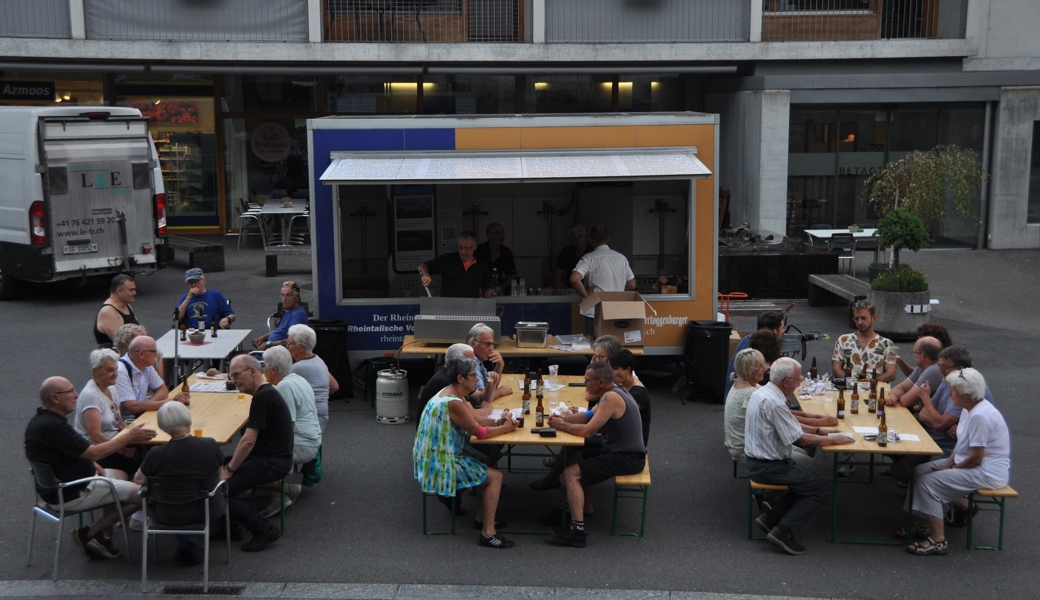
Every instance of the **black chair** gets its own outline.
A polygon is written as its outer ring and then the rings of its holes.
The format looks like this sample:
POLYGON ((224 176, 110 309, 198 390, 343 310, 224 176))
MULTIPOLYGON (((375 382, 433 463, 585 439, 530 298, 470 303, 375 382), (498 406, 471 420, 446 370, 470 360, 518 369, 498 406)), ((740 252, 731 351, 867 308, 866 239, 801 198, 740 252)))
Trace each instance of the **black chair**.
POLYGON ((855 276, 855 264, 856 242, 852 233, 838 233, 831 236, 829 244, 829 249, 834 250, 839 250, 839 271, 843 273, 846 271, 841 267, 842 261, 848 261, 849 265, 849 270, 848 274, 855 276))
MULTIPOLYGON (((227 560, 229 565, 231 552, 230 538, 230 516, 228 512, 228 484, 226 480, 220 482, 210 491, 206 480, 195 478, 181 478, 149 477, 147 485, 142 491, 142 496, 146 499, 142 506, 144 527, 142 534, 142 570, 141 587, 142 593, 147 593, 148 536, 186 534, 204 535, 204 575, 203 594, 208 593, 209 553, 212 523, 211 500, 215 498, 223 507, 227 560), (204 515, 204 521, 183 525, 170 525, 159 523, 156 519, 148 517, 148 508, 149 500, 162 505, 187 505, 201 502, 200 513, 204 515)), ((153 543, 158 542, 153 537, 153 543)))
POLYGON ((58 524, 59 529, 56 537, 53 575, 52 579, 57 582, 57 577, 65 519, 70 516, 80 515, 94 509, 70 510, 65 507, 64 488, 92 482, 96 485, 108 485, 111 489, 122 527, 128 563, 132 564, 126 524, 114 483, 109 478, 94 476, 65 483, 58 479, 50 466, 42 463, 30 461, 31 471, 35 480, 35 489, 52 489, 57 491, 59 501, 57 510, 50 507, 37 493, 34 507, 29 539, 27 566, 31 566, 33 542, 37 515, 51 522, 58 524))

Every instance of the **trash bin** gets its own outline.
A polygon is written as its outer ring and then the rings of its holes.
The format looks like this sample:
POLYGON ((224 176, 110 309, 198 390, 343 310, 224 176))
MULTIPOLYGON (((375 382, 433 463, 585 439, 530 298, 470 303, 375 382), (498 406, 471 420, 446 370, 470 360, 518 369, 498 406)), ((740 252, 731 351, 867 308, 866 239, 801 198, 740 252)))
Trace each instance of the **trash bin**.
POLYGON ((330 399, 353 398, 353 383, 347 348, 346 322, 340 319, 328 320, 311 319, 308 325, 315 331, 317 340, 314 352, 324 361, 330 372, 340 385, 339 390, 335 393, 330 395, 330 399))
POLYGON ((733 327, 729 321, 693 321, 689 323, 685 345, 685 362, 686 378, 689 384, 689 399, 695 401, 699 400, 715 403, 725 403, 725 379, 728 367, 729 338, 733 327))

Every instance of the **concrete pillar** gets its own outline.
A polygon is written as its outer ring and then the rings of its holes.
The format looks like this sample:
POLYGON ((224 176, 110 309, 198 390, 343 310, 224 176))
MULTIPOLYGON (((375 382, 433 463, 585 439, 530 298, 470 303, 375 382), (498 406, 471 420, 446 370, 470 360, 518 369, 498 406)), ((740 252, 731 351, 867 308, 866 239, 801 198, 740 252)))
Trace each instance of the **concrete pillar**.
POLYGON ((311 43, 321 43, 323 39, 322 6, 322 0, 307 0, 308 16, 308 41, 311 43))
POLYGON ((532 38, 533 43, 538 44, 546 44, 546 19, 545 4, 546 0, 532 0, 532 25, 533 29, 532 38))
POLYGON ((71 39, 86 39, 85 22, 84 0, 69 0, 69 7, 71 39))
POLYGON ((762 36, 763 2, 760 0, 748 0, 750 3, 750 23, 749 42, 762 42, 762 36))
POLYGON ((997 126, 991 177, 991 193, 988 218, 988 247, 993 249, 1026 248, 1040 248, 1040 223, 1028 224, 1029 183, 1034 121, 1040 120, 1040 87, 1002 87, 997 120, 997 126))

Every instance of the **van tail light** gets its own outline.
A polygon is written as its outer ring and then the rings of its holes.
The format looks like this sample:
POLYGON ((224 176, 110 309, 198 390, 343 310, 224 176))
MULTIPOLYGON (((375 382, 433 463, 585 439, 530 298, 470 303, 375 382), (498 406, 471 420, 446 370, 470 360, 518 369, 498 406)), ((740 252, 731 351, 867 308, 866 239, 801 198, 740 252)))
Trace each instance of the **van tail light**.
POLYGON ((156 194, 154 197, 156 224, 157 222, 156 233, 161 236, 166 235, 166 217, 165 194, 156 194))
POLYGON ((36 201, 31 204, 29 211, 30 231, 30 242, 32 246, 37 246, 46 244, 46 231, 44 211, 44 206, 42 201, 36 201))

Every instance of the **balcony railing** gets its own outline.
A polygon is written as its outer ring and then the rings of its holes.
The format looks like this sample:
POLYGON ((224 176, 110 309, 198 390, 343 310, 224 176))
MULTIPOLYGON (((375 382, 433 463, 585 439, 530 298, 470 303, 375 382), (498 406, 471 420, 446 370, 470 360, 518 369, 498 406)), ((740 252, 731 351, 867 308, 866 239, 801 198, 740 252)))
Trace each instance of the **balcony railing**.
POLYGON ((308 42, 307 0, 223 0, 219 2, 178 0, 83 0, 87 38, 101 40, 241 41, 264 42, 308 42))
POLYGON ((546 0, 546 43, 601 43, 730 42, 744 42, 749 41, 750 3, 746 0, 685 0, 668 2, 661 0, 546 0))
POLYGON ((523 39, 522 14, 523 0, 324 0, 324 40, 340 42, 429 42, 438 43, 481 42, 517 42, 523 39))
POLYGON ((0 2, 0 37, 59 38, 71 38, 68 0, 14 0, 0 2))
POLYGON ((948 39, 964 37, 967 0, 765 0, 762 25, 762 41, 837 41, 917 38, 915 39, 948 39))

